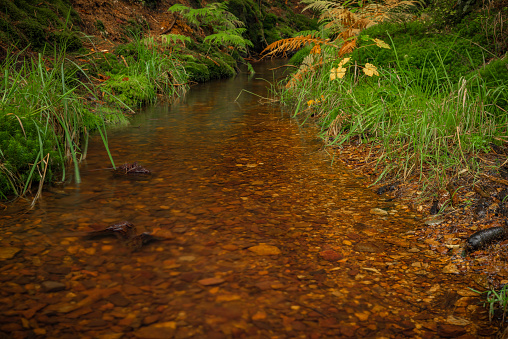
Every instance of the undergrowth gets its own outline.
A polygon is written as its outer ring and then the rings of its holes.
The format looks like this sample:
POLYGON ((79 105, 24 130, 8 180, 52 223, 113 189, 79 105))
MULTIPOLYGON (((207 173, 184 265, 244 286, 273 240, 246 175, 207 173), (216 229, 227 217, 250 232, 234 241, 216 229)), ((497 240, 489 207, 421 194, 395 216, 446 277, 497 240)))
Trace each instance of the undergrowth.
POLYGON ((449 181, 461 178, 475 178, 482 168, 482 154, 489 152, 492 146, 508 141, 507 87, 503 70, 506 65, 506 58, 487 63, 495 55, 486 48, 471 42, 471 38, 450 34, 438 36, 426 34, 420 21, 399 23, 389 21, 367 29, 358 22, 366 17, 368 11, 356 10, 352 16, 342 7, 334 13, 336 7, 322 7, 321 17, 327 20, 322 32, 305 33, 297 37, 276 42, 267 48, 268 54, 281 53, 308 45, 301 54, 294 56, 301 65, 287 83, 277 85, 277 94, 283 103, 295 108, 294 114, 301 121, 314 120, 321 128, 321 135, 327 144, 341 149, 345 144, 366 145, 369 151, 362 163, 376 165, 377 181, 390 180, 415 180, 419 182, 423 198, 429 198, 436 190, 443 189, 449 181), (340 27, 341 33, 330 31, 325 27, 340 27), (345 19, 351 20, 344 26, 345 19))
POLYGON ((104 74, 109 78, 101 84, 101 88, 105 93, 104 99, 108 102, 131 107, 138 107, 144 104, 153 103, 157 100, 157 96, 161 95, 166 98, 173 98, 183 94, 188 88, 187 80, 188 78, 182 63, 173 57, 171 42, 175 42, 176 37, 165 38, 161 41, 156 41, 152 38, 145 38, 135 35, 133 41, 127 45, 120 46, 117 50, 117 56, 110 54, 104 57, 109 59, 109 64, 113 63, 116 67, 104 74))
POLYGON ((86 153, 85 145, 90 131, 103 127, 105 119, 122 120, 118 112, 110 112, 103 114, 101 110, 89 105, 80 98, 79 90, 89 96, 94 96, 95 92, 91 87, 80 81, 75 73, 80 72, 84 74, 82 68, 68 60, 64 50, 49 56, 40 54, 34 59, 21 58, 19 54, 11 54, 0 66, 0 199, 6 199, 12 196, 25 196, 30 193, 37 197, 41 192, 44 183, 54 181, 66 181, 70 175, 66 172, 67 163, 72 163, 74 170, 71 176, 76 182, 80 183, 80 174, 78 165, 86 153), (32 192, 33 184, 38 184, 36 192, 32 192), (75 72, 68 72, 71 68, 75 72))

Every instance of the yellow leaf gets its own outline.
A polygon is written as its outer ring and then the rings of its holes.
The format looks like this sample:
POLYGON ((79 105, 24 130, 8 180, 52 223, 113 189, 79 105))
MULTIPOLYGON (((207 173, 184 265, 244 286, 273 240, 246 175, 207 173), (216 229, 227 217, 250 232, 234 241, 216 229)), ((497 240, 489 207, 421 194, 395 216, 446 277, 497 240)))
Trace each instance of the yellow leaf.
POLYGON ((308 106, 310 106, 317 103, 315 102, 317 101, 311 100, 309 100, 307 103, 308 106))
POLYGON ((348 62, 349 62, 350 58, 343 58, 345 59, 341 60, 338 66, 339 68, 343 68, 341 67, 348 62))
POLYGON ((340 67, 334 68, 332 68, 331 71, 330 80, 334 80, 338 78, 341 79, 344 77, 347 69, 339 66, 340 67))
POLYGON ((389 45, 382 40, 376 38, 375 40, 374 38, 374 41, 378 47, 387 49, 391 49, 389 45))
POLYGON ((366 63, 364 69, 363 67, 363 72, 368 76, 372 77, 374 75, 379 76, 379 74, 377 70, 376 66, 373 65, 369 63, 366 63))

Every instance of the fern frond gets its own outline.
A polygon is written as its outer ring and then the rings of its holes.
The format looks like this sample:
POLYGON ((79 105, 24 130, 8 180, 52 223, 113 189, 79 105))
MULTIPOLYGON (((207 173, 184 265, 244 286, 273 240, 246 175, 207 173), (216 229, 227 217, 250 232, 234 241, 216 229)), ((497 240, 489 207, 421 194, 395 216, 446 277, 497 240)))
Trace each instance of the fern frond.
POLYGON ((306 30, 308 31, 303 31, 297 32, 293 34, 293 37, 310 36, 315 37, 319 37, 321 34, 321 32, 316 30, 306 30))
POLYGON ((297 50, 308 44, 312 44, 327 45, 337 48, 338 47, 331 43, 329 41, 314 37, 311 35, 306 36, 299 36, 299 37, 283 39, 275 42, 267 46, 260 54, 267 54, 263 56, 271 56, 279 54, 284 54, 291 51, 297 50))
POLYGON ((241 21, 233 14, 228 11, 226 2, 222 3, 211 3, 202 8, 195 9, 180 4, 176 4, 170 7, 168 11, 180 13, 189 23, 199 27, 201 24, 213 26, 215 31, 232 29, 238 27, 243 27, 245 24, 241 21))
POLYGON ((212 34, 204 38, 203 42, 208 42, 214 44, 225 46, 232 46, 244 50, 248 47, 253 47, 253 43, 249 40, 244 38, 240 35, 234 34, 234 31, 227 31, 225 32, 221 32, 214 34, 212 34))
POLYGON ((191 38, 183 35, 177 34, 168 34, 160 36, 162 37, 163 42, 175 44, 181 43, 184 47, 186 42, 191 42, 191 38))
POLYGON ((319 1, 313 0, 302 0, 301 3, 305 4, 309 4, 301 11, 309 10, 313 10, 319 12, 323 12, 335 7, 340 6, 340 4, 336 2, 332 1, 318 0, 319 1))

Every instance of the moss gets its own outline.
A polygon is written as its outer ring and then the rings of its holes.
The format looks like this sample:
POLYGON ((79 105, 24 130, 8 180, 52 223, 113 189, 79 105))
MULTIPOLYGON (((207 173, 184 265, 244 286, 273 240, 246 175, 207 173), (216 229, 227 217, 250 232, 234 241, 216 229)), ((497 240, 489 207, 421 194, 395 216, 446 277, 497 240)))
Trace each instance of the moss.
POLYGON ((290 17, 290 22, 295 26, 293 26, 297 31, 310 30, 318 30, 319 28, 319 24, 317 19, 309 18, 305 16, 302 14, 295 14, 290 17))
POLYGON ((79 17, 73 9, 68 1, 60 0, 36 1, 14 0, 0 0, 0 18, 6 22, 0 24, 0 36, 8 38, 11 44, 21 44, 28 45, 37 50, 42 49, 46 43, 55 44, 61 43, 62 39, 61 34, 66 35, 64 40, 68 41, 71 52, 79 49, 82 45, 78 36, 73 33, 69 33, 68 27, 78 27, 79 17), (66 21, 68 17, 70 22, 66 21))
POLYGON ((26 18, 27 14, 23 11, 18 8, 11 0, 0 0, 0 12, 5 14, 6 15, 13 21, 18 21, 26 18))
POLYGON ((133 56, 137 57, 138 52, 135 43, 132 42, 132 43, 123 44, 116 47, 115 52, 115 54, 120 55, 125 57, 129 56, 133 56))
MULTIPOLYGON (((21 118, 23 123, 23 131, 21 128, 19 122, 14 116, 0 116, 0 147, 3 156, 0 156, 0 161, 4 167, 17 176, 24 183, 29 177, 30 164, 36 163, 42 145, 43 154, 49 154, 50 165, 47 170, 45 178, 45 182, 50 182, 54 176, 54 171, 59 170, 62 159, 56 150, 55 138, 50 134, 38 133, 36 122, 32 119, 21 118), (39 135, 43 143, 39 145, 39 135)), ((6 186, 0 186, 0 195, 6 196, 14 193, 15 189, 11 186, 8 176, 2 171, 0 171, 0 183, 6 186)), ((34 181, 39 181, 42 179, 38 171, 34 171, 34 181)), ((45 131, 41 127, 39 131, 45 131)))
POLYGON ((192 81, 198 82, 200 83, 209 81, 211 77, 210 78, 210 73, 208 70, 207 66, 203 64, 194 62, 186 62, 184 67, 186 72, 189 76, 189 80, 192 81))
POLYGON ((388 42, 392 41, 396 49, 380 49, 369 41, 359 43, 365 48, 356 49, 352 57, 362 63, 369 62, 379 67, 394 67, 399 63, 407 70, 415 73, 420 78, 438 77, 442 79, 449 78, 452 82, 456 82, 463 75, 468 73, 484 63, 484 53, 482 48, 472 43, 470 39, 466 39, 456 35, 438 34, 421 34, 422 23, 417 22, 402 25, 390 24, 381 24, 365 30, 360 34, 363 36, 367 35, 372 38, 379 38, 388 42))
POLYGON ((30 18, 22 21, 15 27, 20 30, 28 43, 31 43, 32 47, 37 49, 43 47, 46 42, 45 36, 45 32, 42 26, 36 21, 30 18))
POLYGON ((207 58, 203 60, 203 61, 206 66, 207 67, 210 74, 210 80, 215 79, 219 79, 228 78, 234 76, 236 73, 233 68, 226 63, 220 59, 214 59, 213 61, 207 58))
POLYGON ((276 27, 277 20, 277 16, 276 15, 272 13, 268 13, 265 17, 263 21, 263 27, 265 30, 269 30, 275 27, 276 27))
POLYGON ((83 46, 82 41, 76 32, 68 31, 63 31, 61 32, 53 32, 49 34, 48 41, 49 42, 55 45, 65 45, 67 52, 73 52, 77 51, 83 46))
POLYGON ((112 76, 109 80, 103 83, 101 87, 106 92, 105 96, 105 100, 111 103, 118 104, 118 99, 130 107, 137 107, 152 101, 156 98, 156 93, 154 87, 150 82, 146 75, 136 75, 118 74, 112 76))
POLYGON ((300 65, 303 61, 306 56, 309 55, 310 52, 312 48, 308 46, 301 49, 292 56, 289 61, 289 64, 296 65, 300 65))
POLYGON ((231 56, 225 53, 216 52, 212 54, 211 57, 215 60, 219 59, 234 69, 236 66, 237 68, 237 63, 235 59, 231 56))
POLYGON ((230 0, 228 4, 228 10, 244 23, 245 23, 246 33, 243 35, 254 44, 254 50, 258 52, 264 49, 265 41, 262 19, 262 14, 257 4, 251 0, 230 0))
POLYGON ((486 65, 479 70, 480 75, 487 83, 500 84, 500 85, 504 84, 508 84, 508 56, 503 57, 505 58, 495 60, 486 65))
POLYGON ((90 110, 87 109, 82 112, 82 117, 83 125, 90 131, 94 130, 103 125, 104 123, 108 125, 121 125, 128 124, 128 119, 117 109, 111 108, 104 106, 100 106, 102 107, 96 109, 90 110))

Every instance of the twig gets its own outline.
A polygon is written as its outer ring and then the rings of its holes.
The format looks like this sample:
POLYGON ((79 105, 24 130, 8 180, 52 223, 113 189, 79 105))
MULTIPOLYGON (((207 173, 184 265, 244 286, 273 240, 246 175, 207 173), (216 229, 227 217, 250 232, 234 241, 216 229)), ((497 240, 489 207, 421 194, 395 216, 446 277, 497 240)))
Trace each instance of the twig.
POLYGON ((123 55, 120 55, 122 60, 123 60, 124 63, 127 68, 129 67, 123 55))
POLYGON ((290 67, 299 68, 299 67, 294 65, 286 64, 287 65, 283 65, 275 68, 268 69, 271 71, 276 70, 283 67, 290 67))
POLYGON ((508 180, 507 180, 500 178, 494 177, 487 174, 482 173, 482 175, 489 179, 490 180, 504 185, 508 186, 508 180))

